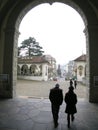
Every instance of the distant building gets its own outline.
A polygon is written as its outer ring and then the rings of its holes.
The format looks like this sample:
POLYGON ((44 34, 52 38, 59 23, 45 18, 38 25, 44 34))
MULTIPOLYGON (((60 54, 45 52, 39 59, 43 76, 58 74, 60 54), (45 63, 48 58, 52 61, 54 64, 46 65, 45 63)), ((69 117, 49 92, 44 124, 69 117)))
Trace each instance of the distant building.
POLYGON ((27 56, 23 57, 18 57, 17 73, 19 79, 23 79, 36 80, 43 81, 41 80, 46 81, 49 79, 49 69, 52 68, 54 72, 54 70, 53 66, 55 66, 52 64, 54 60, 54 63, 56 63, 55 59, 53 59, 50 55, 51 59, 51 63, 50 61, 47 57, 46 55, 42 56, 29 56, 31 57, 27 56))
POLYGON ((84 78, 85 80, 86 76, 86 55, 84 54, 80 56, 74 60, 75 64, 74 69, 74 76, 76 76, 77 80, 78 81, 82 81, 82 83, 84 78))
POLYGON ((54 58, 50 55, 44 55, 44 58, 49 62, 48 67, 48 78, 50 79, 54 77, 56 77, 57 73, 56 61, 55 58, 54 58))
POLYGON ((74 68, 74 61, 69 61, 69 63, 65 65, 65 79, 68 79, 73 78, 74 74, 73 70, 74 68))
POLYGON ((69 61, 68 66, 68 72, 69 78, 73 78, 74 75, 73 71, 74 67, 74 61, 69 61))

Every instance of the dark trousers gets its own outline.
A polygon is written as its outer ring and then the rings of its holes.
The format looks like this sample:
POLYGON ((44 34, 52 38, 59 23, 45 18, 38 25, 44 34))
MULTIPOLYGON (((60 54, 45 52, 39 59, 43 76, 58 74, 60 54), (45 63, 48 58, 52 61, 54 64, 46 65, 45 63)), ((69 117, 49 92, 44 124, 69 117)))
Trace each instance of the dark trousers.
POLYGON ((58 122, 58 117, 60 106, 56 105, 53 105, 52 103, 52 113, 54 121, 54 124, 57 124, 58 122))
POLYGON ((77 86, 76 84, 74 85, 75 87, 76 90, 76 86, 77 86))
POLYGON ((74 120, 74 114, 70 114, 68 113, 67 115, 68 127, 70 127, 70 120, 74 121, 72 120, 74 120), (70 119, 70 118, 71 118, 71 119, 70 119))

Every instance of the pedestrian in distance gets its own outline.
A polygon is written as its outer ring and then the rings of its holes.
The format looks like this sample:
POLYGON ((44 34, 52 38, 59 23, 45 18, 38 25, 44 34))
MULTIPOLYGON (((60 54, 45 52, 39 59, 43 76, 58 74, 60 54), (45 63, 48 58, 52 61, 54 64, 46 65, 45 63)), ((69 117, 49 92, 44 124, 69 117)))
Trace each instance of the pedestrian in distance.
POLYGON ((75 78, 74 82, 74 86, 76 90, 77 83, 77 80, 75 78))
POLYGON ((74 80, 70 79, 70 86, 73 86, 73 81, 74 80))
POLYGON ((74 87, 70 86, 69 89, 70 90, 66 93, 65 94, 64 100, 66 104, 65 113, 67 113, 67 119, 68 125, 67 123, 68 127, 69 129, 70 127, 70 121, 74 121, 75 117, 74 116, 75 113, 77 113, 77 107, 76 109, 77 100, 77 96, 74 92, 74 87))
POLYGON ((51 104, 51 108, 54 122, 54 127, 56 128, 58 125, 58 121, 59 115, 60 105, 62 105, 63 101, 63 93, 62 89, 58 88, 61 86, 58 84, 56 84, 54 88, 50 89, 49 97, 51 104))

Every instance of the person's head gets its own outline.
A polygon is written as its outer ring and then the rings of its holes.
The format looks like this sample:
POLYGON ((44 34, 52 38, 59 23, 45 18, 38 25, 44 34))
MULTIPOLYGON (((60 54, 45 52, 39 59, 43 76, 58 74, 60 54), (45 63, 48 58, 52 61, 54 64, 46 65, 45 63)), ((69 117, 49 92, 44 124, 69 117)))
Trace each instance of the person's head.
POLYGON ((71 85, 69 88, 69 91, 73 91, 74 89, 73 85, 72 87, 71 85))
POLYGON ((60 85, 58 83, 54 86, 57 88, 59 88, 60 85))

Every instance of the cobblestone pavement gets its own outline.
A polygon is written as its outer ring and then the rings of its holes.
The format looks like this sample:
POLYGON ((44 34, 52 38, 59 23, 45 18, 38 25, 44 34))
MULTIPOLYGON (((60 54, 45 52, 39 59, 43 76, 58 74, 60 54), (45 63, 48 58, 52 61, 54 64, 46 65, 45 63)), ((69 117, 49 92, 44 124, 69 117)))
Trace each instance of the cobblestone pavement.
MULTIPOLYGON (((42 81, 38 81, 40 82, 35 81, 19 80, 17 82, 16 94, 17 92, 17 97, 25 96, 28 97, 43 98, 48 98, 49 92, 51 88, 55 86, 56 83, 59 83, 61 88, 63 89, 63 91, 64 95, 66 91, 67 92, 69 85, 69 81, 60 80, 58 81, 46 81, 48 82, 42 81)), ((77 93, 78 98, 86 98, 87 96, 87 87, 79 83, 78 84, 76 89, 75 90, 76 95, 77 93)))

